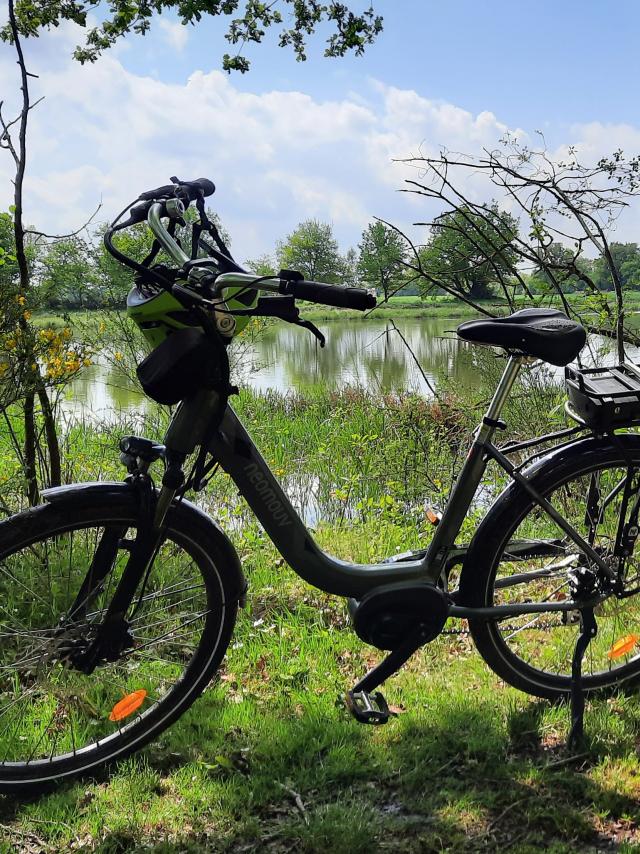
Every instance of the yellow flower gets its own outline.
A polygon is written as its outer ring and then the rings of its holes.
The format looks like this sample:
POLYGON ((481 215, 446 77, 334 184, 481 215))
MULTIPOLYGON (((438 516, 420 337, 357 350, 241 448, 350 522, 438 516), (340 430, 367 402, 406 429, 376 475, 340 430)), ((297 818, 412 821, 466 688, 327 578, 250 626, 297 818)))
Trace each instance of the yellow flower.
POLYGON ((114 354, 114 359, 115 357, 116 361, 120 361, 123 359, 123 355, 120 351, 116 351, 114 354))
POLYGON ((16 302, 21 306, 22 306, 26 303, 26 299, 23 295, 19 295, 15 297, 16 302))
POLYGON ((27 321, 31 318, 32 314, 32 312, 28 310, 25 310, 23 313, 23 317, 25 321, 27 321))

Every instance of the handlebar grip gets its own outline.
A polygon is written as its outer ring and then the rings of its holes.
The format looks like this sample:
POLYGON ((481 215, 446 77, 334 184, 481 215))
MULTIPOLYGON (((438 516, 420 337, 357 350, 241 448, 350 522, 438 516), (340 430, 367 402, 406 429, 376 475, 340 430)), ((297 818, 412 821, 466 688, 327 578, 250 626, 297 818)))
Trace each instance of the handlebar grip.
POLYGON ((201 194, 205 197, 212 195, 215 191, 215 184, 210 180, 205 178, 201 178, 194 181, 178 181, 177 179, 172 183, 168 185, 164 185, 155 189, 144 192, 139 195, 138 199, 143 201, 150 200, 164 200, 178 196, 181 190, 187 196, 189 201, 195 201, 201 194))
MULTIPOLYGON (((204 197, 210 196, 215 193, 215 185, 210 179, 203 178, 188 182, 183 183, 190 188, 199 189, 204 197)), ((191 196, 194 201, 197 197, 197 192, 194 192, 191 196)))
POLYGON ((299 299, 310 301, 342 308, 349 308, 362 311, 375 307, 377 299, 363 288, 353 288, 303 280, 301 281, 284 281, 280 288, 281 292, 290 294, 299 299))

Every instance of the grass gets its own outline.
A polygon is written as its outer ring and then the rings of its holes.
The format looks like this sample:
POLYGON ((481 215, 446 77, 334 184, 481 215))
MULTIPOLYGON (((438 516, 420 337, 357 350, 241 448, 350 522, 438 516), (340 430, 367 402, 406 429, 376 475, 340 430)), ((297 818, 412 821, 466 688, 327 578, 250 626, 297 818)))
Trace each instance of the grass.
MULTIPOLYGON (((152 747, 99 779, 78 782, 36 799, 0 801, 0 823, 5 834, 0 851, 61 850, 188 852, 223 851, 390 852, 511 850, 572 852, 579 850, 635 850, 640 777, 635 750, 640 721, 637 703, 627 697, 589 705, 587 720, 590 749, 572 760, 561 748, 567 732, 567 711, 504 688, 482 665, 465 635, 441 638, 417 655, 385 689, 399 716, 383 729, 362 727, 350 720, 335 698, 380 657, 348 633, 342 605, 305 587, 279 564, 274 550, 264 541, 246 556, 252 591, 220 678, 189 713, 152 747)), ((352 538, 352 556, 364 559, 379 545, 371 528, 352 538)), ((326 546, 334 541, 329 528, 320 537, 326 546)), ((403 541, 403 531, 385 534, 403 541)))
MULTIPOLYGON (((0 852, 54 852, 71 850, 104 852, 334 852, 515 851, 520 852, 639 851, 640 764, 637 758, 640 710, 633 694, 587 703, 587 745, 578 756, 567 755, 568 708, 533 699, 503 685, 485 666, 465 634, 444 635, 420 651, 384 689, 398 715, 385 728, 362 727, 349 718, 337 698, 382 657, 350 632, 344 603, 306 586, 283 563, 272 545, 239 504, 224 477, 201 499, 230 533, 242 560, 251 590, 219 677, 185 716, 148 749, 98 777, 66 785, 56 791, 28 799, 0 798, 0 852)), ((367 561, 424 544, 430 533, 420 510, 423 499, 444 500, 465 448, 467 431, 494 381, 497 364, 479 365, 477 387, 458 398, 452 390, 440 405, 408 397, 376 400, 357 390, 308 396, 244 395, 236 406, 270 463, 293 492, 297 481, 320 546, 348 560, 367 561), (299 481, 299 470, 317 473, 318 481, 299 481)), ((68 478, 120 477, 114 440, 128 425, 101 431, 86 423, 66 433, 68 478)), ((556 389, 525 382, 517 388, 507 415, 515 436, 530 433, 546 421, 560 398, 556 389)), ((497 477, 487 487, 495 493, 503 483, 497 477)))

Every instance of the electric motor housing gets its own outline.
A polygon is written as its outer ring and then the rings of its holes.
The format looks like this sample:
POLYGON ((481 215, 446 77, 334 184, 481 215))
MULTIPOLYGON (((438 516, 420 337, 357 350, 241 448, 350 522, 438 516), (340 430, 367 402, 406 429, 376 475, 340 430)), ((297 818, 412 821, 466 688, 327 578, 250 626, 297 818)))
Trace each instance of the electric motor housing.
POLYGON ((365 594, 361 600, 350 599, 348 605, 355 632, 365 642, 382 650, 395 650, 419 624, 425 631, 425 644, 439 635, 447 619, 449 611, 449 599, 442 589, 426 582, 400 582, 393 584, 380 586, 365 594))

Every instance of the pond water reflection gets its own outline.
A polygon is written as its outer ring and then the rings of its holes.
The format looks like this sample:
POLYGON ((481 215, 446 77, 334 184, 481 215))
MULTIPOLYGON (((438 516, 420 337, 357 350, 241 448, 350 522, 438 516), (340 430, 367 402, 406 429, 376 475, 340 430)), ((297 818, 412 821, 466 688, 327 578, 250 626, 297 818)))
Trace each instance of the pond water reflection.
MULTIPOLYGON (((257 341, 243 350, 241 369, 236 372, 235 382, 257 390, 306 391, 319 386, 335 389, 349 385, 357 385, 376 393, 391 393, 412 390, 430 397, 443 379, 456 386, 474 386, 478 381, 479 350, 459 340, 454 333, 460 319, 436 316, 430 317, 386 320, 352 318, 318 324, 327 340, 324 350, 312 335, 302 329, 282 323, 274 324, 263 331, 257 341)), ((149 404, 137 387, 121 370, 98 361, 80 374, 71 386, 64 406, 68 413, 108 417, 109 412, 144 412, 149 404)), ((614 356, 600 353, 597 361, 610 361, 614 356)), ((629 356, 635 361, 640 361, 640 352, 634 349, 629 356)), ((556 374, 560 380, 562 370, 558 369, 556 374)), ((598 348, 603 342, 594 341, 598 348)))

